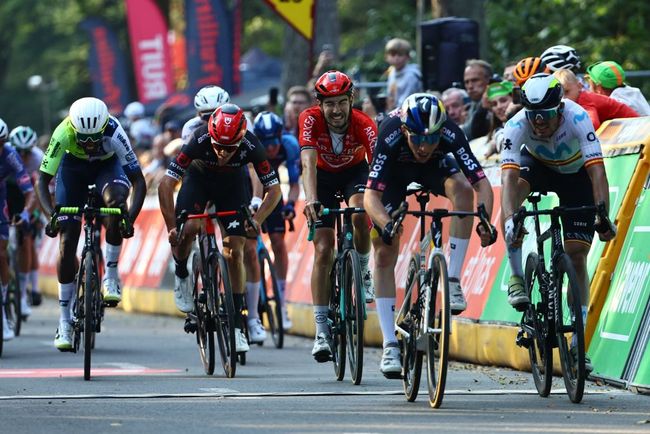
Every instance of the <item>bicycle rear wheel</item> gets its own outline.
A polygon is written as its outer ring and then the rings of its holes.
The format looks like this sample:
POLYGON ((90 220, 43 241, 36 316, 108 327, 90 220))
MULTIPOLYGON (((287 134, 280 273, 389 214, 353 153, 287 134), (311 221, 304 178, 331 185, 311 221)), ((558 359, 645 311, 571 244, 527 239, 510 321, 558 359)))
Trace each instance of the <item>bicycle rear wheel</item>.
POLYGON ((556 261, 555 290, 558 291, 559 313, 557 320, 560 324, 556 328, 556 332, 564 382, 570 400, 574 403, 581 402, 583 395, 586 375, 585 366, 585 352, 584 331, 580 298, 580 282, 569 256, 564 253, 556 261), (566 290, 566 305, 568 309, 565 310, 561 301, 563 297, 560 292, 566 290), (576 360, 571 353, 572 346, 577 354, 576 360), (575 345, 570 344, 571 339, 575 339, 575 345))
POLYGON ((266 322, 271 333, 272 339, 276 348, 281 349, 283 346, 284 336, 281 300, 279 290, 277 273, 271 259, 268 251, 264 247, 259 253, 258 257, 260 266, 261 278, 261 286, 262 296, 260 299, 259 313, 262 320, 266 322))
POLYGON ((92 344, 95 325, 95 298, 98 294, 98 290, 92 252, 87 251, 85 255, 82 266, 84 274, 83 283, 83 304, 84 308, 83 327, 84 361, 84 380, 90 380, 91 368, 91 362, 92 344))
POLYGON ((213 312, 218 312, 215 316, 215 324, 222 365, 225 373, 228 378, 234 378, 236 371, 236 364, 237 356, 235 342, 235 311, 233 295, 229 277, 227 265, 222 255, 218 254, 209 261, 209 271, 212 275, 212 280, 216 295, 214 303, 213 312))
POLYGON ((346 325, 342 315, 341 308, 342 296, 341 279, 339 267, 339 260, 335 259, 332 269, 331 276, 331 286, 329 312, 331 324, 332 356, 336 378, 338 381, 342 381, 345 375, 346 359, 346 325))
POLYGON ((8 306, 11 310, 12 323, 10 323, 14 331, 15 336, 19 337, 23 320, 21 303, 22 289, 20 285, 18 263, 17 258, 13 258, 12 265, 13 278, 10 282, 8 290, 9 291, 8 295, 9 301, 8 306))
POLYGON ((214 326, 213 313, 209 308, 208 300, 214 299, 214 292, 209 297, 207 293, 214 290, 211 286, 212 282, 203 282, 202 277, 202 264, 199 252, 195 251, 192 254, 192 263, 193 295, 194 296, 196 320, 196 339, 199 350, 199 354, 205 371, 207 375, 213 375, 215 366, 215 357, 214 326))
POLYGON ((437 253, 433 257, 433 262, 431 271, 430 292, 425 299, 425 306, 427 310, 424 314, 427 326, 426 333, 427 378, 430 407, 437 408, 442 404, 446 382, 450 334, 451 318, 450 306, 449 285, 446 262, 443 254, 437 253))
POLYGON ((353 384, 359 385, 361 381, 363 372, 364 334, 364 326, 365 306, 362 279, 361 271, 358 254, 355 250, 349 250, 345 256, 343 281, 345 282, 345 316, 346 330, 347 352, 352 380, 353 384))
POLYGON ((409 338, 402 336, 401 343, 403 374, 403 384, 404 392, 408 402, 413 402, 417 398, 419 390, 423 358, 424 352, 417 349, 417 337, 421 322, 420 309, 418 305, 419 283, 419 256, 417 254, 410 259, 405 286, 405 294, 410 294, 409 298, 404 299, 405 308, 404 311, 406 314, 404 318, 397 318, 397 323, 410 334, 409 338))
POLYGON ((553 338, 550 334, 547 312, 548 308, 548 293, 542 293, 543 289, 539 267, 539 258, 537 253, 531 251, 526 260, 524 280, 525 290, 530 300, 528 307, 522 319, 522 327, 525 333, 525 337, 527 342, 532 374, 538 393, 541 397, 547 397, 551 391, 553 360, 553 338))

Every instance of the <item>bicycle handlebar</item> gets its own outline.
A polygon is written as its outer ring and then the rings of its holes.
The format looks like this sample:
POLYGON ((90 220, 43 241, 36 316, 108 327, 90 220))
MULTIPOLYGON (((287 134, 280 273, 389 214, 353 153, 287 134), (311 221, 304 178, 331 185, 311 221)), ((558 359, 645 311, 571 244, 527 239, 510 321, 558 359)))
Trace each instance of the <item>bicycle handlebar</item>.
POLYGON ((188 220, 205 219, 212 219, 221 217, 225 217, 237 215, 242 215, 248 224, 255 228, 248 205, 242 205, 239 211, 235 210, 227 211, 220 211, 211 213, 191 214, 186 210, 182 210, 180 214, 176 218, 177 239, 180 240, 185 225, 188 220))
POLYGON ((117 216, 121 216, 120 231, 124 239, 133 236, 133 224, 129 219, 126 210, 120 207, 93 207, 86 205, 84 207, 72 206, 57 206, 51 216, 50 221, 46 226, 45 231, 47 236, 54 237, 59 233, 58 217, 64 215, 70 216, 89 215, 96 217, 117 216))
MULTIPOLYGON (((323 208, 320 213, 321 216, 340 214, 344 215, 347 214, 365 213, 366 212, 364 208, 356 207, 347 207, 345 208, 323 208)), ((309 230, 307 240, 312 242, 314 237, 315 231, 315 222, 309 225, 309 230)))
POLYGON ((553 208, 544 210, 527 210, 523 205, 513 216, 513 222, 514 226, 513 235, 515 239, 519 238, 523 229, 525 218, 527 217, 543 215, 557 216, 561 216, 569 214, 573 214, 589 212, 598 215, 601 220, 607 224, 611 224, 604 202, 601 202, 595 205, 575 207, 557 206, 553 208))

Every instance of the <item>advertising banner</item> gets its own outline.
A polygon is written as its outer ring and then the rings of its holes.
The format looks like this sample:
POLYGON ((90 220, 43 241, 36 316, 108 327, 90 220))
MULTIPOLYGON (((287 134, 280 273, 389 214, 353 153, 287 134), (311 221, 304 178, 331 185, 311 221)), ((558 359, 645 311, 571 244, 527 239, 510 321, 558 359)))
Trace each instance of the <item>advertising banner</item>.
POLYGON ((94 17, 83 20, 79 26, 88 33, 90 39, 89 68, 93 86, 93 95, 106 103, 111 113, 115 115, 120 115, 127 104, 131 101, 124 52, 120 49, 115 32, 102 20, 94 17))
POLYGON ((154 0, 126 0, 127 17, 132 56, 139 101, 146 104, 162 100, 174 91, 174 79, 169 47, 167 39, 168 35, 168 27, 165 19, 154 0))

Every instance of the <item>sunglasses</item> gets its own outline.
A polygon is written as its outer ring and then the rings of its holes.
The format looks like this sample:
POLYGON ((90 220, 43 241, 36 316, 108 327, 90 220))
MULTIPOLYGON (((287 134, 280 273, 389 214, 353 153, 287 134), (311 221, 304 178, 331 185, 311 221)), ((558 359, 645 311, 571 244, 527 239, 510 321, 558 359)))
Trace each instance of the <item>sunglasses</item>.
POLYGON ((558 116, 559 112, 559 107, 555 107, 555 108, 539 110, 531 110, 525 109, 525 114, 528 121, 533 122, 537 122, 541 121, 543 122, 547 122, 554 118, 558 116))
POLYGON ((432 134, 425 135, 421 135, 413 133, 407 130, 410 140, 412 144, 418 147, 426 145, 430 145, 437 144, 440 139, 440 133, 436 132, 432 134))
POLYGON ((235 151, 239 148, 241 141, 233 144, 221 144, 211 139, 211 143, 214 150, 217 151, 223 151, 229 153, 231 153, 235 151))
POLYGON ((93 144, 101 142, 103 138, 104 133, 102 130, 101 132, 90 134, 85 134, 77 132, 76 135, 77 142, 84 144, 93 143, 93 144))

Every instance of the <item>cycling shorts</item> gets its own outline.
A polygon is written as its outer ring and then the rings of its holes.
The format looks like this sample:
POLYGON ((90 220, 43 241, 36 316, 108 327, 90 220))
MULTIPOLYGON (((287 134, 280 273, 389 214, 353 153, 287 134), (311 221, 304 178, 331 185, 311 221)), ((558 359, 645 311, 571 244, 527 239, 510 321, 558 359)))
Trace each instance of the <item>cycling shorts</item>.
MULTIPOLYGON (((570 207, 590 206, 594 205, 592 184, 584 166, 578 172, 571 174, 561 174, 549 168, 530 154, 524 147, 521 152, 520 177, 530 185, 531 192, 554 192, 558 195, 560 205, 570 207)), ((594 213, 581 213, 568 215, 561 218, 563 230, 563 235, 565 240, 581 241, 588 244, 592 244, 594 233, 594 213)))
MULTIPOLYGON (((237 169, 232 172, 224 173, 218 173, 200 170, 191 165, 183 177, 182 185, 177 197, 175 212, 178 216, 182 210, 186 210, 190 213, 203 213, 209 200, 214 206, 216 212, 225 211, 240 210, 242 205, 248 205, 250 201, 249 181, 246 176, 243 169, 237 169)), ((239 215, 223 217, 218 219, 226 233, 224 236, 246 236, 243 217, 239 215)))
POLYGON ((275 233, 280 233, 284 234, 286 231, 286 221, 282 215, 282 209, 284 206, 283 200, 280 200, 276 206, 263 223, 262 226, 263 231, 270 234, 275 233))
MULTIPOLYGON (((337 192, 342 193, 347 204, 351 196, 355 194, 363 194, 365 190, 365 186, 368 180, 369 170, 367 162, 364 161, 352 167, 339 172, 328 172, 317 168, 317 197, 324 208, 339 208, 340 203, 336 197, 337 192)), ((334 219, 332 215, 321 216, 320 223, 316 223, 315 228, 325 227, 330 228, 334 228, 334 219)))

